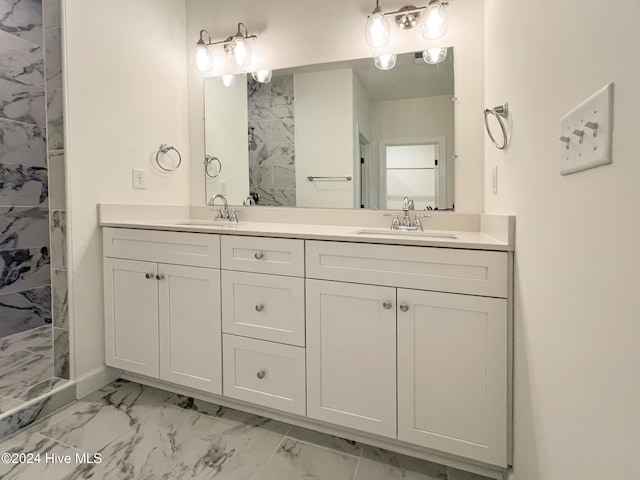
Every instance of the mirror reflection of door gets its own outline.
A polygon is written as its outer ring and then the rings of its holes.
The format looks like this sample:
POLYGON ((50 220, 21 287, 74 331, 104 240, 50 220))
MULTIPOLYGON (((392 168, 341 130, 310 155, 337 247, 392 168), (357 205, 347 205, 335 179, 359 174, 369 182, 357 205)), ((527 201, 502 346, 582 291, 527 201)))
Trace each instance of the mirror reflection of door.
POLYGON ((439 147, 438 143, 426 143, 422 144, 398 145, 386 145, 384 153, 386 173, 385 178, 386 182, 385 209, 401 209, 403 205, 403 198, 407 197, 413 200, 417 210, 423 210, 429 207, 438 209, 438 169, 439 147))

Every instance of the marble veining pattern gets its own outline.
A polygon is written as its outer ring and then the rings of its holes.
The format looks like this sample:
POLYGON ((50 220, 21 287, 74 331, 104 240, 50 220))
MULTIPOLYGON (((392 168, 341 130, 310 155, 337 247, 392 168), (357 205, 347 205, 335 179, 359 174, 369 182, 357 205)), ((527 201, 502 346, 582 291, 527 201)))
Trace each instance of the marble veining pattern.
POLYGON ((61 38, 60 40, 61 31, 60 27, 54 27, 45 29, 45 55, 46 61, 45 65, 46 79, 46 84, 47 90, 62 89, 61 45, 61 38))
POLYGON ((0 163, 46 167, 46 141, 44 129, 39 126, 26 124, 8 120, 0 119, 0 163))
POLYGON ((55 376, 66 379, 70 379, 69 348, 69 330, 54 327, 53 332, 53 338, 54 372, 55 376))
POLYGON ((52 266, 55 269, 66 269, 66 211, 52 211, 50 214, 50 231, 52 266))
POLYGON ((24 290, 32 289, 37 287, 50 285, 49 253, 47 246, 42 248, 6 250, 0 252, 0 294, 11 293, 24 290))
POLYGON ((11 34, 34 43, 38 45, 42 45, 43 37, 42 24, 43 26, 42 5, 41 0, 4 0, 0 2, 0 29, 11 34))
POLYGON ((66 210, 65 187, 65 166, 64 164, 65 158, 63 150, 58 150, 48 152, 48 170, 49 176, 48 180, 49 190, 49 208, 52 210, 66 210))
POLYGON ((52 272, 51 297, 51 314, 54 327, 65 329, 69 328, 68 290, 67 271, 54 269, 52 272))
POLYGON ((60 26, 61 20, 60 0, 42 0, 43 10, 43 22, 45 28, 60 26))
POLYGON ((25 84, 15 81, 0 77, 0 118, 7 119, 34 125, 45 126, 45 92, 43 87, 25 84))
POLYGON ((0 31, 0 76, 25 84, 44 87, 44 60, 41 47, 10 34, 0 31))
POLYGON ((51 290, 49 286, 45 286, 29 290, 0 295, 0 345, 4 343, 6 337, 13 336, 22 332, 30 331, 36 328, 52 324, 52 318, 50 302, 51 290))
POLYGON ((0 163, 0 205, 29 206, 45 206, 48 198, 48 186, 47 169, 42 167, 7 164, 0 163))
POLYGON ((46 472, 47 477, 42 477, 42 466, 34 465, 15 471, 13 466, 0 466, 0 478, 23 478, 115 480, 137 479, 298 480, 447 480, 447 469, 439 465, 370 447, 201 401, 124 381, 118 381, 46 418, 0 443, 0 450, 19 453, 76 452, 102 455, 102 463, 72 463, 72 468, 46 472))
MULTIPOLYGON (((4 356, 22 350, 44 355, 51 356, 52 338, 51 328, 48 326, 40 326, 40 327, 9 336, 0 338, 0 359, 4 356)), ((4 363, 0 361, 0 364, 4 363)))
POLYGON ((36 247, 49 244, 49 239, 48 210, 44 207, 0 207, 0 250, 22 248, 36 247))
POLYGON ((48 150, 60 150, 64 149, 63 128, 63 91, 59 89, 57 90, 47 91, 47 132, 48 150))
POLYGON ((18 396, 27 389, 41 382, 53 377, 53 365, 50 357, 32 353, 25 350, 22 350, 17 352, 9 354, 0 358, 0 397, 13 397, 18 396))

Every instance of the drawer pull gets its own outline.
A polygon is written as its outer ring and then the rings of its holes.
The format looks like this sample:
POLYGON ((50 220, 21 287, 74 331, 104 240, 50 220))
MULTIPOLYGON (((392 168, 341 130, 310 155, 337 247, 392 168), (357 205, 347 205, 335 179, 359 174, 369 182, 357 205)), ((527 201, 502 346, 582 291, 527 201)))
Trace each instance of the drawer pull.
POLYGON ((409 306, 405 304, 401 304, 403 305, 399 305, 401 306, 399 307, 402 312, 407 312, 409 310, 409 306))
POLYGON ((259 379, 263 379, 265 377, 266 373, 266 371, 265 370, 261 370, 257 372, 257 378, 259 379))
POLYGON ((255 306, 255 310, 258 312, 261 312, 264 308, 265 307, 261 304, 259 304, 255 306))
POLYGON ((388 310, 392 308, 392 303, 387 301, 383 303, 383 307, 388 310))
POLYGON ((152 279, 154 276, 154 274, 150 273, 146 273, 145 276, 146 279, 152 279))
POLYGON ((264 256, 265 255, 261 252, 256 252, 254 255, 254 256, 257 260, 261 260, 264 256))
POLYGON ((162 280, 166 277, 165 276, 164 274, 159 274, 158 276, 157 274, 155 278, 158 280, 162 280))

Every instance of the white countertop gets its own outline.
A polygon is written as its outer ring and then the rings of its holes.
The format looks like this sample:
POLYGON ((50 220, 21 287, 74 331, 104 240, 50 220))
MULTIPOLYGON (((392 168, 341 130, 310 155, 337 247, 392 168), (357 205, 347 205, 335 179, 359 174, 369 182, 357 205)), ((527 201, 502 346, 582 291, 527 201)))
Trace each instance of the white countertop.
POLYGON ((469 231, 460 231, 426 230, 422 232, 393 232, 385 228, 362 226, 328 225, 247 221, 234 224, 227 222, 214 222, 203 220, 178 219, 174 220, 103 220, 99 224, 104 227, 110 227, 220 234, 225 235, 238 235, 337 241, 402 245, 506 251, 514 251, 513 245, 483 232, 469 231), (447 238, 442 236, 453 234, 457 238, 447 238))

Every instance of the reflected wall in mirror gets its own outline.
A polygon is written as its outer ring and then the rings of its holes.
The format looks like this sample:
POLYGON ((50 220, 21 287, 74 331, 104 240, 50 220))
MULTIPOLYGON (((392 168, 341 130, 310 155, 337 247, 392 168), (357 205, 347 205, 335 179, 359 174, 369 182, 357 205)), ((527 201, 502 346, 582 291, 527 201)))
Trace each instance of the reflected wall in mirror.
POLYGON ((371 58, 299 67, 274 71, 272 82, 264 84, 255 82, 250 76, 238 75, 234 86, 228 87, 218 78, 205 78, 205 147, 207 155, 219 158, 222 166, 221 173, 214 178, 205 171, 206 202, 219 193, 226 195, 231 203, 240 204, 251 194, 259 205, 270 205, 333 208, 399 208, 405 195, 412 198, 416 208, 453 208, 454 76, 453 48, 449 48, 447 57, 441 64, 431 65, 424 62, 421 53, 398 54, 396 66, 391 70, 384 71, 376 69, 371 58))

